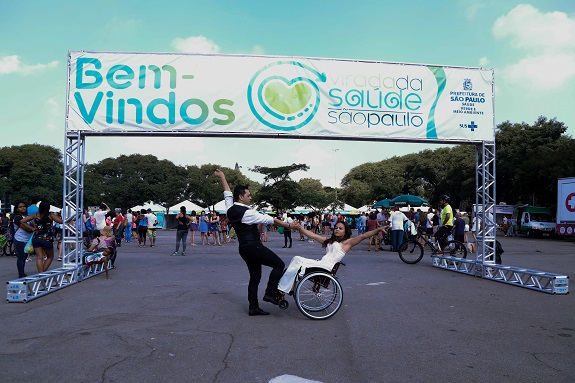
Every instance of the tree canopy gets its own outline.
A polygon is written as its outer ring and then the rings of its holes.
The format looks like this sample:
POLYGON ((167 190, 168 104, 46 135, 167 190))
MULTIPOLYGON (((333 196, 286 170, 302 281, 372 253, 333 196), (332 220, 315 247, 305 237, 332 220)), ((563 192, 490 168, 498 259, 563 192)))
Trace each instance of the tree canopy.
POLYGON ((54 147, 36 144, 28 144, 24 145, 0 148, 0 194, 9 193, 13 204, 21 200, 28 202, 35 199, 48 201, 54 205, 60 205, 63 199, 62 195, 63 185, 63 165, 61 152, 54 147))

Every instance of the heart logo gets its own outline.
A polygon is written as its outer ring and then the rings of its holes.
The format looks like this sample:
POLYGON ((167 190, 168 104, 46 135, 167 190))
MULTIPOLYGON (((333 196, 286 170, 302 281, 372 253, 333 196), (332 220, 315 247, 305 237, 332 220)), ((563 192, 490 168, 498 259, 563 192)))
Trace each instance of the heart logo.
POLYGON ((313 89, 308 83, 300 81, 292 81, 290 82, 284 79, 280 80, 276 79, 268 83, 264 92, 264 98, 267 104, 276 111, 285 115, 288 115, 296 113, 303 109, 308 105, 313 94, 313 89))

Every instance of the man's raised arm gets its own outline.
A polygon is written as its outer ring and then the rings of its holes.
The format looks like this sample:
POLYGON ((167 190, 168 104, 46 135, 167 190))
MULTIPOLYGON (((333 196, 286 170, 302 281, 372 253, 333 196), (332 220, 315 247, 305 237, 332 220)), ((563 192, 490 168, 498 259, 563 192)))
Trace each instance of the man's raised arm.
POLYGON ((231 191, 224 174, 220 169, 216 169, 214 172, 214 175, 220 178, 224 191, 231 191))
POLYGON ((228 209, 232 206, 234 202, 233 199, 233 195, 228 184, 224 173, 219 169, 214 170, 214 175, 220 178, 220 181, 224 190, 224 197, 226 209, 228 209))

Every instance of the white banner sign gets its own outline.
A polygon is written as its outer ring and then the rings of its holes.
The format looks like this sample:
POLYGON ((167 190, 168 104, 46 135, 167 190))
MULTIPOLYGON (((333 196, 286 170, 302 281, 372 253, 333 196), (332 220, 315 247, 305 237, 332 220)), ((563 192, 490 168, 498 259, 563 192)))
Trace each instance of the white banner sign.
POLYGON ((67 119, 67 131, 110 134, 180 132, 203 134, 290 135, 316 137, 404 140, 465 141, 494 141, 493 92, 493 70, 327 59, 223 55, 161 54, 85 52, 69 53, 69 85, 67 119))

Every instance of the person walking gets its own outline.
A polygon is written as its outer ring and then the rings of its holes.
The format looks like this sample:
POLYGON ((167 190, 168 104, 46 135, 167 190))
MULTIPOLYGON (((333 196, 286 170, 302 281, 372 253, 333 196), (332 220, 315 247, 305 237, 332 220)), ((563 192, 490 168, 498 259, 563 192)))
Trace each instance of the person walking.
POLYGON ((209 227, 209 218, 206 216, 205 211, 202 211, 199 220, 200 236, 201 234, 202 245, 209 245, 208 229, 209 227))
POLYGON ((400 246, 403 242, 404 234, 404 223, 409 220, 404 213, 400 211, 398 206, 395 206, 393 211, 390 216, 391 231, 392 251, 398 251, 400 246))
POLYGON ((291 235, 292 233, 289 225, 293 222, 293 219, 286 213, 284 213, 284 217, 283 221, 287 223, 288 225, 288 229, 284 228, 283 234, 284 236, 284 244, 283 248, 291 248, 292 246, 292 237, 291 235), (289 242, 289 247, 288 244, 288 240, 289 242))
POLYGON ((155 247, 156 237, 156 232, 157 228, 156 226, 158 223, 156 215, 154 214, 150 208, 148 209, 147 210, 147 214, 145 214, 148 223, 147 234, 149 239, 150 245, 150 247, 155 247))
POLYGON ((192 246, 196 246, 195 241, 195 235, 199 228, 198 221, 198 219, 196 211, 192 211, 190 217, 190 226, 189 231, 191 232, 191 236, 190 245, 192 246))
POLYGON ((35 228, 32 242, 36 256, 36 265, 39 273, 47 271, 53 260, 54 256, 54 248, 53 244, 55 236, 55 229, 52 222, 63 223, 62 219, 56 214, 49 211, 50 207, 50 202, 43 200, 40 204, 38 213, 24 218, 21 222, 26 223, 32 221, 35 228), (43 259, 45 255, 47 259, 43 259))
POLYGON ((257 226, 259 223, 275 225, 290 229, 290 224, 260 212, 250 207, 252 199, 251 192, 247 186, 237 185, 232 193, 223 172, 218 169, 214 173, 220 180, 224 191, 223 193, 227 210, 227 216, 238 237, 240 255, 246 264, 250 275, 248 286, 248 296, 249 308, 248 312, 249 316, 270 315, 259 307, 258 296, 258 289, 262 272, 262 265, 272 267, 263 300, 279 306, 279 298, 277 294, 277 287, 285 266, 284 262, 272 251, 262 244, 257 226))
POLYGON ((35 228, 26 222, 22 222, 23 219, 27 217, 27 205, 23 201, 19 201, 15 205, 13 213, 11 217, 12 221, 13 239, 17 254, 17 262, 18 278, 23 278, 27 276, 25 273, 25 267, 27 255, 25 249, 26 244, 35 230, 35 228))
POLYGON ((175 252, 171 255, 177 257, 180 245, 180 240, 182 243, 182 249, 181 256, 185 256, 186 246, 187 242, 188 228, 191 221, 191 217, 187 214, 185 206, 181 206, 180 211, 176 216, 177 225, 176 240, 176 247, 175 252))
POLYGON ((131 242, 133 223, 133 217, 132 210, 128 209, 124 220, 125 236, 125 240, 126 244, 131 242))
POLYGON ((220 238, 219 221, 219 217, 216 212, 211 213, 210 222, 210 228, 209 230, 211 234, 214 238, 213 239, 213 246, 217 246, 215 245, 222 246, 220 238))
POLYGON ((140 213, 138 214, 137 221, 138 243, 138 247, 143 248, 141 247, 146 247, 146 239, 148 228, 148 221, 146 215, 146 211, 145 209, 141 209, 140 213))

